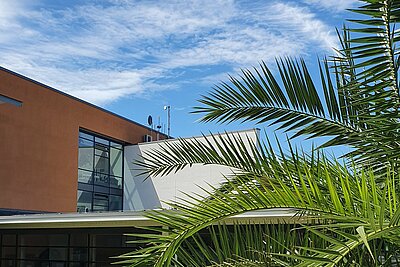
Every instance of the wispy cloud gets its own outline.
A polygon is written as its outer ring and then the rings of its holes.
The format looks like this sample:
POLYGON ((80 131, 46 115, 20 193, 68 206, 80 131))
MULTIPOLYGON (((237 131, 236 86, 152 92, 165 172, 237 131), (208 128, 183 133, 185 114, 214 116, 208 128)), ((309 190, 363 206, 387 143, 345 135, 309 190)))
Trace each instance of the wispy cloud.
POLYGON ((304 0, 305 3, 309 4, 322 9, 333 12, 340 12, 346 9, 354 7, 358 1, 356 0, 304 0))
MULTIPOLYGON (((186 77, 184 69, 203 68, 209 69, 222 65, 229 68, 246 67, 257 64, 260 60, 271 61, 277 56, 290 55, 307 55, 309 47, 313 46, 315 51, 325 51, 336 45, 334 36, 330 31, 330 27, 307 8, 299 6, 292 2, 238 2, 231 0, 180 1, 143 1, 106 0, 102 1, 86 1, 81 5, 59 6, 34 5, 21 1, 0 1, 0 23, 5 30, 0 33, 0 64, 11 69, 84 99, 97 104, 105 104, 130 95, 142 95, 154 91, 174 88, 194 77, 186 77)), ((195 79, 205 81, 208 75, 219 76, 217 67, 213 73, 205 72, 204 76, 195 79)), ((315 4, 313 0, 306 0, 311 4, 315 4)))

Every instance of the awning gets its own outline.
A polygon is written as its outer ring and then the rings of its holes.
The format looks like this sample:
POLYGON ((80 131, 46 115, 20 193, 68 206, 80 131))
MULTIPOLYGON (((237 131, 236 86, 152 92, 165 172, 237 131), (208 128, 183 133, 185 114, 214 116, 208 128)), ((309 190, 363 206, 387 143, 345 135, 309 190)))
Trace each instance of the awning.
MULTIPOLYGON (((121 212, 101 212, 79 213, 58 213, 36 214, 22 215, 4 216, 0 216, 0 229, 14 229, 53 228, 81 228, 114 227, 156 226, 159 224, 145 217, 142 212, 132 211, 125 211, 121 212)), ((250 223, 268 224, 285 223, 298 223, 303 219, 297 215, 295 211, 291 209, 270 209, 251 212, 247 212, 242 214, 233 216, 224 220, 224 223, 228 224, 241 223, 245 224, 250 223)))

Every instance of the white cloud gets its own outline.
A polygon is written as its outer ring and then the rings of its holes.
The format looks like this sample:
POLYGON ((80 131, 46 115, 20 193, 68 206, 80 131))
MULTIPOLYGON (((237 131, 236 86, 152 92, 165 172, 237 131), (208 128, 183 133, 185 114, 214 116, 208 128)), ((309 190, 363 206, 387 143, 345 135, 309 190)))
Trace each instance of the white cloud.
POLYGON ((317 16, 306 8, 282 3, 276 3, 271 7, 274 11, 269 17, 269 19, 281 23, 284 28, 284 32, 292 33, 293 34, 302 36, 302 40, 306 41, 309 40, 314 41, 317 45, 330 49, 337 46, 337 39, 334 33, 334 29, 326 24, 322 21, 316 17, 317 16))
POLYGON ((356 0, 304 0, 305 3, 315 6, 315 7, 324 9, 333 12, 340 12, 344 10, 349 8, 353 8, 358 1, 356 0))
POLYGON ((316 51, 326 50, 335 45, 335 38, 326 24, 315 16, 309 9, 288 3, 278 2, 235 2, 231 0, 181 1, 137 1, 112 0, 94 2, 75 6, 52 8, 29 6, 15 3, 26 3, 15 1, 0 1, 0 23, 11 22, 0 34, 0 64, 15 71, 89 101, 102 105, 129 95, 147 94, 151 91, 173 89, 183 83, 184 73, 177 74, 178 70, 185 68, 211 68, 220 64, 233 67, 246 67, 257 64, 260 60, 271 61, 277 56, 290 55, 306 55, 312 46, 316 51))
POLYGON ((0 20, 3 25, 11 19, 20 14, 24 11, 26 2, 24 3, 21 1, 1 1, 0 4, 0 20))
POLYGON ((1 30, 0 39, 0 43, 8 41, 11 41, 15 39, 21 39, 25 37, 33 37, 36 33, 34 30, 24 27, 17 21, 17 18, 23 15, 26 10, 30 7, 29 2, 25 0, 21 0, 19 1, 0 1, 0 26, 1 30))

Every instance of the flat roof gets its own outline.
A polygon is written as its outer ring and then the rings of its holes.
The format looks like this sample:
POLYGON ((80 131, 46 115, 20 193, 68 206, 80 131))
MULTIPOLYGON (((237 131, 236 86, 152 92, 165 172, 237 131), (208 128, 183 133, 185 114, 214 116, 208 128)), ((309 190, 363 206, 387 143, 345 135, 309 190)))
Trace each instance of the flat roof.
POLYGON ((186 140, 201 139, 205 137, 218 136, 232 135, 237 134, 249 132, 255 132, 258 136, 261 128, 248 128, 250 129, 235 130, 219 132, 214 133, 210 132, 207 134, 200 135, 188 137, 180 137, 176 139, 169 139, 157 140, 146 142, 141 142, 137 144, 133 144, 136 145, 146 145, 158 143, 171 142, 179 142, 179 140, 186 140))
MULTIPOLYGON (((124 211, 122 212, 100 212, 78 213, 58 213, 36 214, 22 215, 4 216, 0 216, 0 229, 23 229, 46 228, 86 228, 109 227, 123 227, 146 226, 158 226, 159 224, 150 220, 144 216, 143 212, 133 211, 124 211)), ((302 220, 293 209, 281 208, 253 211, 233 216, 224 220, 225 224, 242 223, 267 223, 271 224, 278 223, 298 223, 302 220)))

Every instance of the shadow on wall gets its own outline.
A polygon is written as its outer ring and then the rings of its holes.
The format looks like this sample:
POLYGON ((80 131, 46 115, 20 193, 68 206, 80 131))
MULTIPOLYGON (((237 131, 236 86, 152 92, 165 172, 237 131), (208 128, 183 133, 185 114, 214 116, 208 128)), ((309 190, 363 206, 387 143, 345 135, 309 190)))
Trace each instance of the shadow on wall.
POLYGON ((135 211, 146 210, 152 209, 161 208, 161 204, 152 180, 153 179, 146 179, 145 175, 136 176, 141 172, 134 169, 135 167, 133 163, 136 159, 139 159, 141 155, 141 151, 137 145, 133 145, 131 146, 126 146, 124 152, 124 195, 123 210, 131 210, 135 211))

